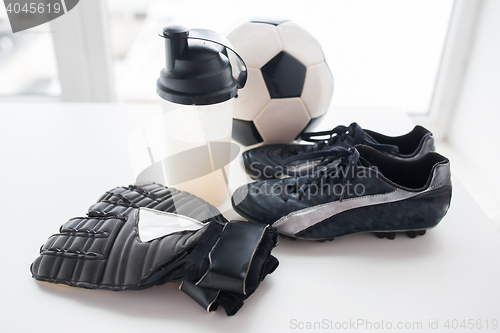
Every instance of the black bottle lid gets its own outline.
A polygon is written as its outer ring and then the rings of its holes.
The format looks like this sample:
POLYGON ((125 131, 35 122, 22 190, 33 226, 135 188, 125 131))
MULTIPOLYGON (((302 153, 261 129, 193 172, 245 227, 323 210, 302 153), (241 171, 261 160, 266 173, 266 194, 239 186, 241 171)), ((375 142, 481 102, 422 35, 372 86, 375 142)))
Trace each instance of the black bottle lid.
POLYGON ((157 81, 157 94, 162 98, 170 102, 187 105, 206 105, 218 103, 231 99, 237 94, 237 88, 243 88, 246 82, 247 70, 243 61, 226 38, 210 30, 198 29, 189 30, 184 27, 175 25, 164 28, 160 36, 165 38, 166 64, 165 68, 161 70, 159 79, 157 81), (228 56, 227 49, 233 52, 237 58, 238 73, 233 77, 233 70, 228 56))

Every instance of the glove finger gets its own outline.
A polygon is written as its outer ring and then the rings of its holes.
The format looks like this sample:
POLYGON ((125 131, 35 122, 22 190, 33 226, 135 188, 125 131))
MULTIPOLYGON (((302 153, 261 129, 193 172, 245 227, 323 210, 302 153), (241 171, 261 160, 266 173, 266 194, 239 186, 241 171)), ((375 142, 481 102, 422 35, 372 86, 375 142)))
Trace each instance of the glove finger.
POLYGON ((174 188, 170 188, 154 183, 148 183, 139 185, 131 185, 127 187, 118 187, 109 191, 99 199, 97 203, 90 207, 89 211, 100 211, 104 213, 112 212, 119 214, 127 214, 131 208, 136 208, 143 207, 166 212, 174 213, 192 218, 202 222, 217 221, 221 223, 226 223, 227 221, 221 214, 219 210, 202 199, 195 196, 187 192, 181 191, 174 188), (115 207, 106 207, 110 202, 115 207))
POLYGON ((88 288, 98 283, 103 274, 105 266, 105 260, 109 255, 111 246, 119 231, 125 222, 125 217, 109 215, 105 217, 84 217, 71 219, 60 228, 60 233, 51 236, 40 250, 40 255, 31 266, 32 275, 36 279, 50 282, 61 283, 88 288))

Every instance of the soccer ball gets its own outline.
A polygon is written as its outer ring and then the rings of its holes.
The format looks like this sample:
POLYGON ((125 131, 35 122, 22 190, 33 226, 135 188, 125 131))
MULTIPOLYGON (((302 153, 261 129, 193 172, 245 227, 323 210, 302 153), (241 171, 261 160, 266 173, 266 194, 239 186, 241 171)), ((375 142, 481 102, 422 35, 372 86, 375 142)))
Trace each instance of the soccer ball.
POLYGON ((235 100, 233 127, 233 139, 245 145, 251 145, 259 143, 285 143, 296 139, 304 130, 309 129, 327 112, 333 93, 333 78, 325 59, 320 43, 300 26, 291 21, 267 20, 256 19, 242 24, 228 35, 229 40, 244 60, 248 68, 248 80, 246 86, 238 92, 238 96, 235 100))

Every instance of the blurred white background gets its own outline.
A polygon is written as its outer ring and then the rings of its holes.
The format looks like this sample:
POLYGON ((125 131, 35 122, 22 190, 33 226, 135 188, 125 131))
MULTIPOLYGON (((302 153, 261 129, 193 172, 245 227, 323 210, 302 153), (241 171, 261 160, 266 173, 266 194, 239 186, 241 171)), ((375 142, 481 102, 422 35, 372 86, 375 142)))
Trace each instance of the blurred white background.
POLYGON ((71 11, 50 23, 12 35, 4 7, 0 5, 0 112, 3 102, 91 102, 160 103, 155 91, 157 75, 164 64, 163 41, 157 35, 163 26, 173 23, 181 24, 191 28, 206 28, 227 34, 237 25, 253 16, 289 18, 301 25, 320 41, 335 81, 335 89, 330 112, 336 108, 397 109, 410 114, 415 121, 429 127, 439 139, 438 150, 451 159, 454 174, 463 182, 490 218, 500 229, 500 175, 493 170, 500 164, 500 96, 500 42, 500 1, 493 0, 214 0, 84 0, 71 11))
POLYGON ((227 34, 240 23, 253 16, 290 18, 300 24, 320 41, 335 80, 335 93, 332 106, 377 107, 401 108, 411 112, 428 113, 453 4, 453 0, 437 1, 401 1, 397 0, 367 1, 349 1, 327 0, 306 2, 301 0, 273 1, 262 0, 242 1, 221 0, 217 1, 137 1, 107 0, 110 20, 112 50, 117 68, 117 83, 119 99, 126 101, 153 101, 157 99, 155 89, 150 88, 157 78, 159 69, 163 63, 163 45, 157 34, 163 26, 172 23, 180 24, 193 28, 206 28, 227 34))
MULTIPOLYGON (((261 0, 244 1, 224 0, 211 1, 195 0, 180 1, 174 0, 106 0, 105 13, 107 24, 117 100, 128 102, 157 102, 154 85, 163 62, 163 42, 157 35, 163 26, 173 23, 181 24, 191 28, 206 28, 228 34, 236 25, 253 16, 289 18, 301 25, 320 41, 335 80, 335 94, 331 106, 397 108, 413 113, 426 114, 429 109, 453 7, 453 0, 410 0, 406 1, 394 0, 318 0, 314 1, 290 0, 273 1, 261 0)), ((6 20, 6 12, 1 9, 2 29, 0 77, 7 78, 0 87, 0 97, 45 96, 55 97, 61 96, 51 35, 42 31, 58 33, 49 24, 20 34, 9 34, 10 28, 6 20), (29 47, 23 44, 23 40, 29 40, 29 47), (27 77, 19 76, 22 71, 27 77)))

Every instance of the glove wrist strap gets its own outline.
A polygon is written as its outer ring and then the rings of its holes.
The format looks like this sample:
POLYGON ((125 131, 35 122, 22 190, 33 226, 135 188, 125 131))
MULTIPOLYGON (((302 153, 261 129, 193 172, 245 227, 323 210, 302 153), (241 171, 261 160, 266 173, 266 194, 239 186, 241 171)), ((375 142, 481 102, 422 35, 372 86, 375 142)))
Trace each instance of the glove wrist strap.
POLYGON ((247 292, 245 283, 251 263, 257 248, 262 239, 264 232, 268 225, 264 225, 239 221, 231 221, 225 227, 218 241, 209 254, 210 265, 208 270, 196 284, 202 287, 216 289, 221 289, 246 295, 247 292))
POLYGON ((228 301, 237 310, 243 305, 243 299, 247 298, 257 287, 264 277, 275 269, 278 264, 269 265, 271 249, 276 245, 277 239, 276 231, 267 225, 238 221, 230 221, 224 228, 218 239, 208 253, 209 266, 201 278, 194 280, 185 279, 180 289, 208 311, 213 311, 220 302, 219 301, 230 294, 235 294, 228 301))

